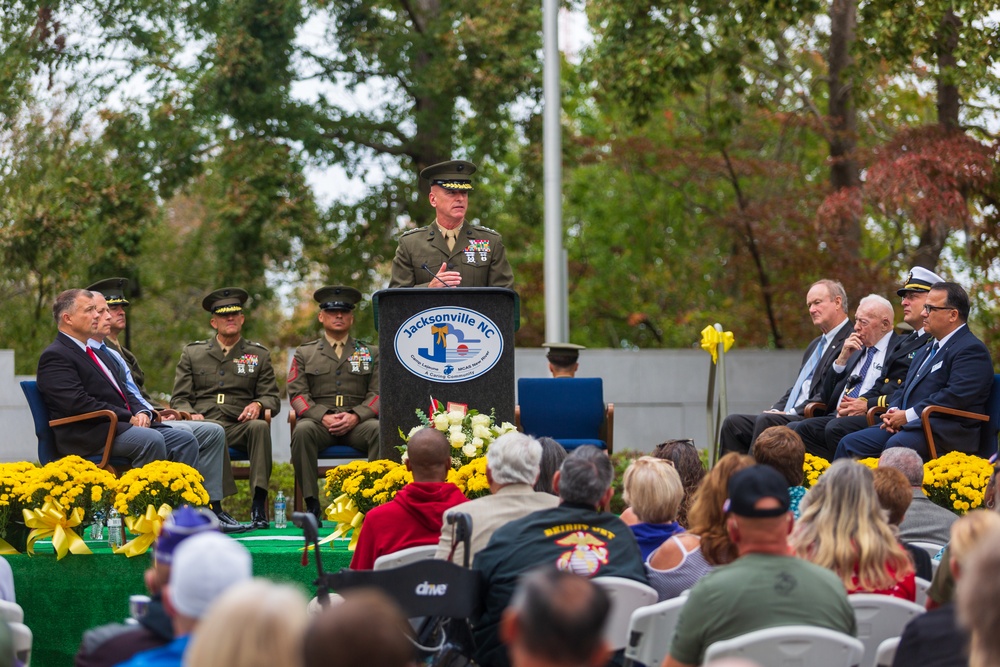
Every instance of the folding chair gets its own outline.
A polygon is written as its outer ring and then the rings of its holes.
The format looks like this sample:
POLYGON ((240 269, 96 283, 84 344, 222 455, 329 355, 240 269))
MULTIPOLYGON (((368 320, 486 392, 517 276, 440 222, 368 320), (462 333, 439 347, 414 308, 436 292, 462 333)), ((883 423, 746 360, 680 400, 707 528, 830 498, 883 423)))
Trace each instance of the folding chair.
POLYGON ((744 658, 769 667, 798 667, 805 665, 812 667, 851 667, 859 664, 865 649, 862 642, 848 635, 825 628, 810 626, 781 626, 755 631, 731 639, 712 643, 705 652, 705 663, 727 657, 744 658))

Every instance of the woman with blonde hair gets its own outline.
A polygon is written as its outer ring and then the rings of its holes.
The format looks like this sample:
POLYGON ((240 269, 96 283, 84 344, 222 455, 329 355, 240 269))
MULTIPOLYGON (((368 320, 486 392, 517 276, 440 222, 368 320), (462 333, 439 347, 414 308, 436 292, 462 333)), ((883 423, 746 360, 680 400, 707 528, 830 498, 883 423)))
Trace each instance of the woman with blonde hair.
POLYGON ((630 463, 623 476, 623 497, 639 522, 630 525, 638 543, 644 560, 665 541, 673 535, 685 531, 675 519, 684 496, 684 488, 678 473, 670 462, 649 456, 644 456, 630 463))
POLYGON ((224 667, 230 665, 242 667, 300 667, 302 663, 302 640, 307 623, 306 598, 298 589, 288 585, 276 584, 264 579, 254 579, 230 588, 212 604, 200 622, 185 656, 184 667, 224 667))
POLYGON ((914 601, 916 594, 914 569, 908 555, 896 538, 876 495, 872 471, 863 465, 848 459, 836 460, 803 499, 801 515, 791 536, 792 547, 799 556, 836 573, 842 580, 848 593, 880 593, 914 601))

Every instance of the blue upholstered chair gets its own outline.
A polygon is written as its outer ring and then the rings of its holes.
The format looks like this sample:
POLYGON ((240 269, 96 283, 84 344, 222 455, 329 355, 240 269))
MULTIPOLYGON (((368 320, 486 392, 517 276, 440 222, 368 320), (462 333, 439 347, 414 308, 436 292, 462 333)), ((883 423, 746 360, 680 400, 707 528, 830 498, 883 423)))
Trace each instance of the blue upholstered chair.
POLYGON ((103 453, 85 458, 116 475, 132 467, 128 458, 111 456, 111 448, 116 432, 118 417, 112 410, 102 410, 90 412, 50 421, 47 408, 35 381, 25 381, 19 382, 30 409, 38 442, 38 451, 39 463, 44 464, 63 458, 56 448, 54 433, 52 427, 64 425, 97 418, 108 418, 108 432, 103 453))
POLYGON ((585 444, 593 445, 606 449, 610 455, 613 451, 613 403, 605 405, 603 397, 603 381, 599 378, 520 378, 518 382, 518 405, 516 411, 517 426, 521 431, 536 437, 550 436, 557 441, 568 451, 585 444))

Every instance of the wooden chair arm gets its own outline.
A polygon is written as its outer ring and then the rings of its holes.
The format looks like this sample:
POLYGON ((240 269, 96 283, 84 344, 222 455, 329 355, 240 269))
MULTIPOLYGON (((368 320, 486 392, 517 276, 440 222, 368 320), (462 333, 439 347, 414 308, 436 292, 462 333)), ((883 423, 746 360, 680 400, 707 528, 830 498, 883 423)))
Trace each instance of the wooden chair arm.
POLYGON ((924 408, 920 415, 921 424, 925 438, 928 444, 930 459, 937 458, 936 446, 934 440, 930 421, 930 417, 935 414, 940 414, 955 417, 971 419, 988 422, 990 418, 988 415, 970 412, 942 406, 931 405, 924 408))
POLYGON ((609 456, 613 453, 614 412, 614 403, 608 403, 606 407, 605 434, 604 434, 607 447, 607 452, 609 456))
POLYGON ((521 423, 521 413, 519 404, 515 405, 514 422, 517 432, 524 432, 521 423))
POLYGON ((103 469, 107 466, 110 459, 112 444, 116 435, 116 431, 119 420, 117 414, 110 410, 99 410, 69 417, 61 418, 49 421, 49 426, 54 427, 96 418, 105 418, 109 419, 109 427, 103 453, 102 459, 98 466, 103 469))
POLYGON ((163 408, 163 409, 156 411, 157 417, 157 421, 163 421, 164 418, 171 418, 174 420, 183 420, 182 413, 176 410, 169 408, 163 408))
POLYGON ((825 415, 827 410, 827 405, 824 403, 816 401, 818 402, 811 402, 806 405, 804 411, 804 418, 812 418, 818 416, 825 415))
POLYGON ((879 415, 883 414, 887 411, 887 407, 877 406, 873 406, 866 412, 867 418, 867 422, 869 426, 873 426, 877 424, 879 415))
POLYGON ((294 434, 294 432, 297 422, 297 416, 294 410, 289 410, 289 412, 287 420, 290 426, 290 433, 294 434))
POLYGON ((272 413, 270 409, 265 409, 262 414, 262 417, 268 425, 271 425, 272 413))

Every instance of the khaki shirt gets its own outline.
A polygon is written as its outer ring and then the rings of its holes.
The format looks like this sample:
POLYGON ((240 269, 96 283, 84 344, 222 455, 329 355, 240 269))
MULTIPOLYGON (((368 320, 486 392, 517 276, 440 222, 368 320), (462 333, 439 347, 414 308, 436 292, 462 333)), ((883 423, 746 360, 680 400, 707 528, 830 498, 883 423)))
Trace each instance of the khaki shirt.
POLYGON ((331 345, 323 338, 302 344, 296 350, 288 378, 288 390, 291 406, 299 418, 306 417, 321 422, 325 414, 352 411, 363 421, 377 417, 378 408, 378 368, 379 360, 377 347, 348 337, 345 343, 342 359, 338 360, 331 345))
POLYGON ((279 393, 268 349, 257 343, 241 338, 225 356, 217 340, 213 339, 193 342, 185 346, 176 369, 174 387, 170 407, 178 410, 202 414, 205 418, 226 423, 235 423, 245 407, 252 401, 259 401, 263 409, 271 410, 272 417, 280 411, 279 393))
POLYGON ((407 287, 427 287, 444 262, 448 262, 452 270, 458 271, 463 277, 459 287, 500 287, 513 289, 514 277, 506 257, 501 235, 493 230, 465 222, 460 232, 453 251, 449 251, 446 241, 435 222, 428 226, 404 233, 400 239, 392 265, 390 288, 407 287))

